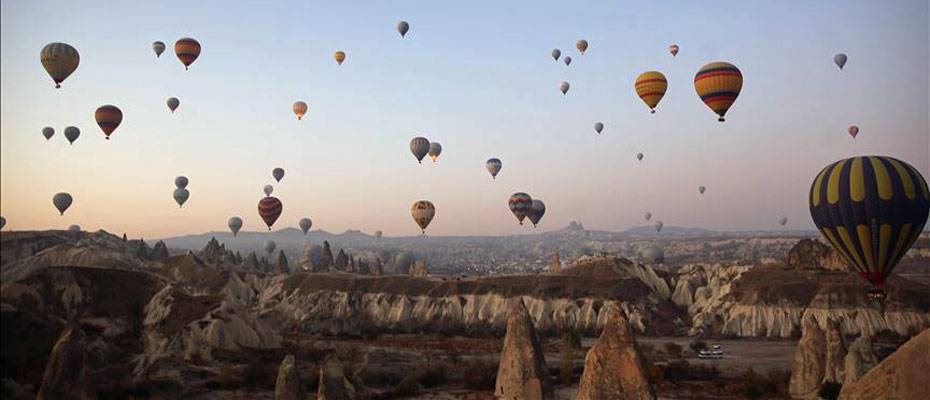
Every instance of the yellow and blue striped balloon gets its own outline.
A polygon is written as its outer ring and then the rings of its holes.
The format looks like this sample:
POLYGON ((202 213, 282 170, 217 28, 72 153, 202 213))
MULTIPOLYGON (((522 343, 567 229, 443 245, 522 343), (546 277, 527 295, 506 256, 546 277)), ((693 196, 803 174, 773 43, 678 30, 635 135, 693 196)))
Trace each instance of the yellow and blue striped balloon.
POLYGON ((55 83, 57 88, 61 87, 60 83, 62 82, 74 72, 78 66, 80 61, 80 57, 78 51, 73 47, 64 43, 49 43, 40 51, 40 59, 43 66, 55 83))
POLYGON ((810 189, 809 204, 813 221, 822 234, 840 254, 846 263, 874 286, 870 294, 877 298, 884 298, 883 286, 890 273, 917 239, 926 223, 930 209, 930 195, 926 181, 914 167, 902 161, 887 156, 859 156, 834 162, 823 169, 816 177, 810 189))

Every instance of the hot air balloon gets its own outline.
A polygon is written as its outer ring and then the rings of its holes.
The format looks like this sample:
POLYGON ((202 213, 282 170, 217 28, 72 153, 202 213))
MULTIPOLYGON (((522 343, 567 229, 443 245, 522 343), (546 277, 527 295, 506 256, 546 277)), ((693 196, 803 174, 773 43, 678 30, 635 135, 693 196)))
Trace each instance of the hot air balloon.
POLYGON ((76 224, 73 224, 68 227, 68 231, 72 233, 76 233, 81 232, 81 228, 80 226, 76 224))
POLYGON ((838 66, 840 70, 842 70, 846 63, 848 59, 847 55, 843 53, 837 53, 833 58, 834 63, 838 66))
POLYGON ((572 60, 573 59, 569 56, 566 56, 563 60, 564 64, 567 66, 569 66, 571 64, 572 60))
POLYGON ((179 106, 180 102, 178 98, 174 97, 171 97, 167 99, 166 103, 171 112, 174 113, 175 111, 179 106))
POLYGON ((414 137, 410 142, 409 146, 410 150, 418 161, 418 162, 422 163, 422 159, 427 155, 430 149, 430 143, 428 139, 421 137, 414 137))
POLYGON ((346 53, 342 51, 336 51, 334 54, 334 58, 338 65, 342 64, 346 57, 346 53))
POLYGON ((272 174, 273 178, 278 182, 282 181, 280 180, 285 176, 285 172, 283 168, 278 167, 273 169, 272 174))
POLYGON ((61 216, 71 205, 73 201, 73 197, 67 193, 62 192, 54 195, 52 200, 55 207, 60 213, 61 216))
POLYGON ((643 153, 637 153, 636 157, 638 161, 641 161, 642 160, 644 156, 643 153))
POLYGON ((120 124, 123 118, 123 115, 120 109, 112 105, 102 105, 95 112, 95 120, 105 135, 107 140, 109 140, 111 135, 120 124))
POLYGON ((660 232, 664 225, 664 224, 661 220, 655 222, 654 225, 655 228, 657 233, 660 232))
POLYGON ((176 186, 176 188, 183 189, 187 187, 189 183, 189 179, 187 177, 183 176, 179 176, 175 178, 174 183, 176 186))
POLYGON ((646 221, 649 221, 651 219, 652 215, 652 213, 650 212, 645 212, 644 217, 646 221))
POLYGON ((177 41, 175 45, 175 50, 177 58, 180 60, 187 70, 192 63, 198 58, 201 52, 201 46, 198 41, 192 38, 182 38, 177 41))
POLYGON ((243 220, 239 217, 235 216, 228 219, 228 226, 231 232, 236 236, 240 230, 243 224, 243 220))
POLYGON ((66 127, 64 131, 64 135, 69 142, 68 143, 73 145, 73 143, 80 135, 80 131, 77 127, 71 126, 67 127, 66 127))
POLYGON ((184 188, 178 188, 174 190, 173 195, 174 200, 178 203, 180 209, 183 205, 188 199, 190 195, 189 191, 184 188))
POLYGON ((307 103, 303 101, 297 101, 292 104, 292 109, 298 120, 301 120, 303 116, 307 113, 308 109, 307 103))
POLYGON ((566 81, 562 81, 559 86, 560 91, 565 95, 569 89, 571 87, 570 86, 569 82, 566 81))
POLYGON ((6 221, 5 217, 0 216, 0 229, 1 229, 5 226, 6 222, 6 221))
POLYGON ((594 129, 596 132, 596 133, 600 134, 604 128, 604 124, 600 122, 596 122, 594 125, 594 129))
POLYGON ((514 194, 509 198, 508 204, 511 211, 518 220, 521 226, 523 221, 532 206, 532 198, 526 193, 519 192, 514 194))
POLYGON ((704 103, 712 110, 719 115, 718 121, 723 122, 726 113, 735 101, 741 91, 743 80, 740 70, 732 64, 724 62, 713 62, 702 67, 695 76, 694 81, 696 92, 704 103))
POLYGON ((496 179, 496 175, 499 173, 502 167, 502 161, 496 158, 492 158, 487 160, 486 165, 486 170, 492 175, 492 179, 496 179))
POLYGON ((706 187, 704 186, 700 186, 699 185, 698 190, 700 194, 704 194, 706 190, 706 187))
POLYGON ((583 40, 578 40, 576 43, 576 47, 582 55, 584 55, 588 47, 588 43, 586 40, 582 39, 583 40))
POLYGON ((551 52, 552 59, 553 58, 556 62, 561 56, 561 51, 558 49, 553 49, 551 52))
POLYGON ((272 240, 268 240, 263 244, 263 248, 269 255, 272 254, 276 247, 276 243, 272 240))
POLYGON ((80 56, 76 49, 69 45, 64 43, 49 43, 40 51, 40 59, 43 66, 55 83, 55 88, 61 88, 60 84, 74 72, 78 66, 80 61, 80 56))
POLYGON ((55 132, 54 128, 50 127, 46 127, 42 129, 42 134, 48 141, 53 136, 55 132))
POLYGON ((283 205, 280 200, 274 197, 268 196, 260 200, 258 204, 258 211, 260 216, 267 226, 270 232, 272 226, 281 214, 283 210, 283 205))
POLYGON ((421 200, 413 203, 411 207, 411 214, 414 220, 421 229, 421 233, 425 234, 425 228, 429 225, 435 214, 435 206, 430 202, 425 200, 421 200))
POLYGON ((529 211, 527 212, 527 216, 533 224, 535 228, 541 219, 544 215, 546 210, 545 204, 541 200, 533 199, 529 211))
POLYGON ((655 71, 648 71, 639 75, 635 81, 635 89, 637 94, 650 109, 652 113, 655 113, 655 108, 658 104, 666 92, 668 84, 666 78, 661 72, 655 71))
POLYGON ((312 226, 312 220, 309 218, 304 218, 300 219, 298 224, 303 233, 306 235, 312 226))
POLYGON ((859 127, 855 125, 851 125, 850 127, 849 125, 848 131, 849 135, 855 138, 859 132, 859 127))
POLYGON ((263 191, 266 196, 266 197, 271 195, 273 191, 273 186, 269 184, 268 184, 263 187, 263 191))
POLYGON ((166 47, 165 43, 164 43, 160 41, 154 41, 152 45, 153 50, 155 53, 157 58, 160 58, 160 55, 165 51, 166 47))
POLYGON ((674 56, 672 57, 677 56, 677 55, 679 51, 679 47, 677 44, 673 44, 669 46, 669 52, 674 56))
POLYGON ((824 168, 815 178, 810 189, 809 204, 812 220, 822 234, 842 257, 848 266, 854 269, 873 286, 868 293, 871 298, 883 301, 886 294, 884 288, 886 279, 921 233, 930 212, 930 192, 926 181, 914 167, 902 161, 886 156, 858 156, 837 161, 824 168))
POLYGON ((779 225, 784 226, 787 224, 788 220, 788 218, 784 216, 782 216, 778 221, 779 225))
POLYGON ((404 21, 399 21, 396 26, 396 28, 399 33, 402 37, 403 38, 409 30, 410 27, 408 22, 404 21))
POLYGON ((442 148, 440 143, 436 142, 431 142, 430 145, 428 153, 429 156, 432 160, 434 162, 437 160, 442 151, 442 148))
POLYGON ((381 239, 383 236, 383 232, 380 230, 378 230, 374 232, 375 236, 377 239, 381 239))

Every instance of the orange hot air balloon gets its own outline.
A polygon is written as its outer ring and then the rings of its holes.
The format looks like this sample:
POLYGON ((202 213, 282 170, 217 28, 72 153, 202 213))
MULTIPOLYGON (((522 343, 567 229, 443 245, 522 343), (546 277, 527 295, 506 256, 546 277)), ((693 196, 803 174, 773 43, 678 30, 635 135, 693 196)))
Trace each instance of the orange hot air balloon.
POLYGON ((199 42, 192 38, 182 38, 177 41, 175 45, 175 51, 178 58, 184 65, 186 70, 199 56, 201 52, 201 46, 199 42))
POLYGON ((260 216, 267 226, 269 231, 283 211, 283 204, 278 198, 269 196, 261 199, 258 204, 258 211, 260 216))
POLYGON ((743 78, 739 69, 732 64, 724 62, 714 62, 701 67, 694 79, 694 83, 697 94, 706 105, 719 115, 718 121, 725 122, 724 116, 739 95, 743 84, 743 78))
POLYGON ((338 51, 334 53, 334 58, 339 65, 341 65, 345 59, 346 57, 346 53, 342 51, 338 51))
POLYGON ((308 109, 307 103, 303 101, 297 101, 293 104, 292 109, 295 115, 297 116, 298 120, 301 120, 303 116, 307 113, 308 109))
POLYGON ((657 71, 648 71, 638 76, 635 82, 635 89, 637 94, 643 101, 651 109, 651 113, 655 113, 655 108, 666 92, 668 84, 665 76, 661 73, 657 71))
POLYGON ((848 134, 854 138, 858 135, 859 131, 859 127, 855 125, 851 125, 848 129, 848 134))
POLYGON ((102 105, 95 112, 95 119, 98 125, 104 133, 108 141, 111 135, 120 124, 123 118, 123 115, 120 109, 112 105, 102 105))

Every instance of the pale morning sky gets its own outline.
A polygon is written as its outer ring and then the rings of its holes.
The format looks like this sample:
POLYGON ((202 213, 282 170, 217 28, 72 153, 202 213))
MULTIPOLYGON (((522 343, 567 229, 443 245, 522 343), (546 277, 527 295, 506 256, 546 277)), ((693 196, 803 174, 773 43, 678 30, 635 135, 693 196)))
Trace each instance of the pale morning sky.
POLYGON ((274 167, 286 168, 286 178, 274 188, 285 209, 275 228, 294 227, 300 217, 310 216, 315 227, 338 232, 350 228, 401 236, 420 233, 408 210, 413 201, 429 198, 438 208, 428 234, 506 234, 533 231, 517 224, 506 204, 511 193, 522 190, 546 202, 548 209, 539 230, 557 229, 576 219, 592 229, 621 230, 642 223, 645 210, 670 225, 720 229, 778 229, 777 218, 787 215, 790 228, 812 229, 806 197, 813 176, 827 163, 856 154, 885 154, 905 160, 930 177, 928 113, 928 1, 602 1, 579 5, 561 1, 368 1, 364 2, 106 1, 3 1, 0 46, 0 212, 8 221, 6 229, 62 229, 71 224, 150 238, 225 229, 228 216, 242 216, 245 230, 265 229, 255 209, 274 167), (699 67, 714 60, 735 63, 745 76, 742 93, 722 124, 700 101, 691 82, 699 67), (68 42, 81 53, 80 68, 57 90, 39 62, 39 51, 49 42, 68 42), (669 90, 653 116, 635 94, 632 83, 640 72, 656 69, 668 76, 669 90), (440 162, 418 165, 408 150, 408 141, 418 134, 443 144, 440 162), (115 104, 125 113, 123 122, 108 142, 94 122, 94 109, 103 104, 115 104), (203 45, 201 57, 186 72, 173 53, 173 42, 188 35, 203 45), (171 197, 176 175, 189 176, 191 198, 180 210, 171 197), (62 218, 50 203, 54 192, 73 193, 75 202, 62 218), (485 172, 484 161, 498 156, 504 165, 496 182, 485 172), (310 113, 298 123, 290 110, 297 99, 308 101, 310 113), (61 132, 68 124, 81 128, 82 136, 70 147, 61 132), (575 59, 569 68, 549 57, 554 47, 575 59), (839 71, 831 60, 838 51, 850 55, 845 71, 839 71), (394 28, 398 20, 410 21, 410 33, 402 40, 394 28), (150 43, 163 40, 170 49, 156 59, 150 43), (169 113, 164 101, 174 95, 182 101, 176 114, 169 113), (573 47, 582 37, 591 43, 583 57, 573 47), (44 125, 57 129, 49 143, 39 134, 44 125), (341 67, 332 60, 336 49, 349 54, 341 67), (846 134, 850 123, 862 127, 856 140, 846 134), (557 90, 562 79, 572 84, 566 97, 557 90), (602 120, 607 127, 599 137, 591 125, 602 120), (682 48, 675 59, 666 50, 674 42, 682 48))

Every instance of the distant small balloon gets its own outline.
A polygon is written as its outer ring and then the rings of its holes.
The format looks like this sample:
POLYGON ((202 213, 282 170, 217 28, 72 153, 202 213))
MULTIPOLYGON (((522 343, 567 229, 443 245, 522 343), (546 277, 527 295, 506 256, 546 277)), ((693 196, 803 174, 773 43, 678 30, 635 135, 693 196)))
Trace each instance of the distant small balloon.
POLYGON ((651 219, 652 215, 652 213, 650 212, 645 212, 644 217, 646 221, 649 221, 651 219))
POLYGON ((545 214, 546 208, 545 204, 541 200, 533 199, 531 206, 528 212, 527 211, 527 216, 530 220, 535 228, 545 214))
POLYGON ((236 236, 240 230, 243 224, 243 220, 239 217, 236 216, 232 217, 228 220, 228 226, 232 233, 236 236))
POLYGON ((558 49, 553 49, 551 52, 552 59, 553 58, 556 62, 561 56, 561 51, 558 49))
POLYGON ((429 156, 432 160, 434 163, 438 159, 442 151, 442 147, 440 143, 436 142, 431 142, 430 145, 428 153, 429 156))
POLYGON ((848 129, 848 134, 854 138, 856 138, 859 132, 859 127, 855 125, 851 125, 848 129))
POLYGON ((122 111, 114 105, 104 105, 97 108, 95 112, 95 120, 105 135, 106 139, 109 140, 111 135, 118 127, 121 123, 123 116, 122 111))
POLYGON ((429 152, 430 148, 430 144, 429 140, 423 137, 414 137, 410 142, 409 146, 410 150, 420 164, 422 160, 429 152))
POLYGON ((166 103, 168 107, 172 113, 179 107, 180 102, 178 98, 174 97, 171 97, 167 99, 166 103))
POLYGON ((278 182, 282 181, 280 180, 285 176, 285 172, 283 168, 278 167, 273 169, 272 174, 273 178, 278 182))
POLYGON ((263 248, 268 254, 272 254, 276 247, 276 243, 271 240, 269 240, 264 243, 263 248))
POLYGON ((784 216, 782 216, 778 221, 779 225, 784 226, 787 224, 788 220, 788 218, 784 216))
POLYGON ((699 185, 698 190, 700 194, 704 194, 706 190, 706 187, 704 186, 700 186, 699 185))
POLYGON ((660 232, 664 225, 662 221, 656 221, 654 225, 657 233, 660 232))
POLYGON ((564 64, 567 66, 569 66, 571 64, 572 60, 573 59, 569 56, 566 56, 563 60, 564 64))
POLYGON ((61 192, 54 195, 52 200, 55 207, 60 213, 62 216, 66 210, 70 207, 73 202, 73 197, 69 193, 61 192))
POLYGON ((378 230, 374 232, 375 236, 377 239, 381 239, 383 236, 383 232, 380 230, 378 230))
POLYGON ((403 38, 409 30, 410 28, 409 23, 405 21, 399 21, 397 24, 396 28, 399 33, 402 37, 403 38))
POLYGON ((165 43, 164 43, 160 41, 155 41, 152 45, 153 50, 158 58, 160 58, 160 55, 165 51, 166 47, 165 43))
POLYGON ((48 140, 50 140, 52 136, 53 136, 55 132, 54 128, 50 127, 46 127, 42 129, 42 135, 48 140))
POLYGON ((77 140, 80 135, 80 131, 77 127, 71 126, 65 128, 64 133, 65 138, 70 142, 68 143, 73 145, 73 142, 77 140))
POLYGON ((679 47, 677 44, 673 44, 669 46, 669 52, 674 56, 672 57, 677 56, 677 55, 679 51, 679 47))
POLYGON ((848 59, 847 55, 843 53, 838 53, 833 57, 834 62, 839 68, 841 70, 843 69, 848 59))
POLYGON ((183 205, 188 199, 191 193, 187 189, 183 188, 178 188, 174 190, 173 195, 174 200, 178 203, 180 209, 183 205))
POLYGON ((641 161, 642 160, 644 156, 643 153, 637 153, 636 157, 638 161, 641 161))
POLYGON ((604 124, 600 122, 596 122, 594 125, 594 130, 599 134, 603 131, 604 127, 604 124))
POLYGON ((263 187, 263 191, 266 196, 270 196, 272 194, 273 190, 273 186, 269 184, 268 184, 263 187))
POLYGON ((569 82, 566 81, 562 81, 559 86, 560 91, 565 95, 569 89, 571 87, 570 86, 569 82))
POLYGON ((346 58, 346 53, 342 51, 338 51, 334 53, 334 58, 338 65, 342 64, 346 58))
POLYGON ((5 226, 6 222, 6 221, 5 217, 0 216, 0 229, 1 229, 5 226))
POLYGON ((307 103, 303 101, 297 101, 293 104, 292 109, 298 120, 301 120, 303 116, 307 113, 308 109, 307 103))
POLYGON ((198 58, 201 52, 201 46, 199 42, 192 38, 182 38, 177 41, 175 45, 175 50, 177 58, 180 60, 187 70, 192 63, 198 58))
POLYGON ((68 231, 74 233, 80 232, 81 231, 81 227, 80 226, 76 224, 73 224, 68 227, 68 231))
POLYGON ((174 183, 176 186, 176 188, 183 189, 187 187, 189 183, 189 179, 187 177, 183 176, 179 176, 175 178, 174 183))
POLYGON ((499 173, 502 167, 502 161, 496 158, 492 158, 487 160, 486 165, 486 170, 492 175, 492 179, 496 179, 496 175, 499 173))
POLYGON ((589 45, 587 41, 583 39, 582 40, 578 40, 576 43, 576 47, 582 55, 584 55, 589 45))
POLYGON ((311 228, 312 226, 312 220, 309 218, 303 218, 301 219, 300 219, 298 224, 305 236, 311 228))

